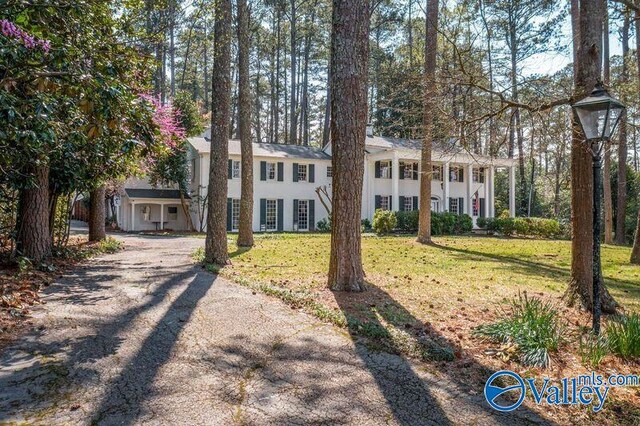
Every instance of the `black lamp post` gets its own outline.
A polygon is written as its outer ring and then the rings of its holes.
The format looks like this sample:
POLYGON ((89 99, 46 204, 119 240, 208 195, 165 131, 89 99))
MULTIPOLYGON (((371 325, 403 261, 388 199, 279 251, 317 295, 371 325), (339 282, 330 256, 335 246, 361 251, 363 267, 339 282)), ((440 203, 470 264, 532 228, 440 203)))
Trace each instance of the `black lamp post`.
POLYGON ((606 141, 610 139, 626 107, 619 101, 611 97, 601 82, 598 82, 589 96, 572 105, 573 110, 576 115, 585 136, 585 141, 589 146, 593 161, 593 332, 597 335, 600 331, 601 301, 600 297, 602 282, 600 251, 600 238, 602 179, 601 173, 602 161, 602 152, 606 141))

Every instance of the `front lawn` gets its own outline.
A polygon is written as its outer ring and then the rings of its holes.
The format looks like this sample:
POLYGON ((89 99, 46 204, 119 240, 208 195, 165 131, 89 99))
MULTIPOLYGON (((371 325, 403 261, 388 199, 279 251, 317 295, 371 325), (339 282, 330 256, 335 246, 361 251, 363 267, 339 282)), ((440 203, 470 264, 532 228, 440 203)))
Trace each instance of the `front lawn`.
MULTIPOLYGON (((467 236, 436 237, 432 246, 416 244, 414 236, 362 236, 363 260, 369 290, 362 293, 335 293, 328 290, 326 284, 330 236, 326 234, 256 234, 256 245, 249 250, 236 248, 234 235, 229 235, 232 264, 219 271, 223 276, 280 298, 295 308, 300 308, 346 329, 353 338, 375 347, 430 362, 447 361, 446 366, 435 368, 469 386, 471 392, 481 391, 490 370, 509 369, 531 377, 563 377, 588 373, 592 368, 582 362, 580 339, 589 331, 590 315, 564 306, 561 299, 570 277, 570 241, 563 241, 467 236), (560 349, 550 354, 550 369, 525 367, 514 354, 513 346, 492 342, 473 334, 478 326, 496 321, 512 300, 524 294, 550 303, 558 312, 564 329, 560 349)), ((640 312, 640 267, 629 265, 630 248, 604 245, 602 252, 604 280, 611 293, 627 312, 640 312)), ((548 408, 561 423, 581 419, 599 424, 616 424, 621 418, 632 418, 640 422, 640 412, 637 408, 640 395, 636 388, 617 389, 608 402, 607 408, 598 416, 584 409, 566 410, 548 408)), ((637 374, 637 363, 630 363, 610 355, 596 368, 600 371, 616 371, 637 374)))

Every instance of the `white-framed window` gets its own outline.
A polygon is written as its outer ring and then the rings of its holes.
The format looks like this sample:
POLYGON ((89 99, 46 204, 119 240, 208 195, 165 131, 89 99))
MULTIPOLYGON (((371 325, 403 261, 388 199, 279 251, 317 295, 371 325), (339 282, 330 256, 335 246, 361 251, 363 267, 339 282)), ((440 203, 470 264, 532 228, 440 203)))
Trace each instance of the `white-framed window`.
POLYGON ((431 200, 431 211, 434 212, 440 212, 440 200, 436 197, 432 197, 431 200))
POLYGON ((326 175, 327 178, 332 178, 332 166, 327 166, 327 170, 326 175))
POLYGON ((380 196, 380 209, 383 210, 390 210, 391 204, 391 196, 380 196))
POLYGON ((464 170, 462 167, 456 166, 451 166, 449 172, 449 181, 452 182, 464 182, 464 170))
POLYGON ((416 163, 410 162, 405 162, 404 165, 404 169, 403 178, 406 179, 413 179, 413 175, 414 165, 416 163))
POLYGON ((235 198, 231 200, 231 209, 232 207, 231 216, 231 227, 232 231, 236 231, 239 229, 240 207, 240 199, 236 198, 235 198))
POLYGON ((277 199, 266 199, 266 214, 265 221, 266 231, 277 231, 277 199))
POLYGON ((149 205, 142 205, 141 209, 142 217, 143 221, 149 222, 150 220, 150 216, 151 210, 149 205))
POLYGON ((437 181, 442 181, 442 176, 443 172, 442 165, 432 165, 432 180, 437 181))
POLYGON ((391 170, 392 164, 391 166, 391 161, 380 161, 380 178, 386 179, 390 179, 392 178, 391 174, 391 170))
POLYGON ((170 220, 174 221, 178 220, 178 207, 174 206, 168 206, 168 220, 170 220))
POLYGON ((453 213, 458 214, 458 198, 452 198, 450 199, 449 212, 453 213))
POLYGON ((308 215, 308 206, 309 208, 308 200, 298 200, 298 230, 309 230, 308 215))
POLYGON ((414 210, 413 199, 413 197, 411 196, 406 196, 405 198, 404 196, 404 201, 403 210, 406 211, 410 211, 414 210))
POLYGON ((241 177, 240 168, 240 161, 234 160, 232 162, 232 177, 233 179, 237 179, 241 177))
POLYGON ((273 162, 268 162, 266 163, 267 175, 267 179, 270 180, 276 180, 277 176, 277 163, 273 162))
POLYGON ((485 169, 483 168, 474 168, 473 171, 473 182, 476 183, 484 183, 485 181, 485 169))
POLYGON ((308 173, 308 165, 304 164, 299 164, 298 167, 298 181, 302 181, 303 182, 307 181, 308 173))
POLYGON ((479 217, 480 202, 478 197, 477 195, 473 197, 472 202, 472 215, 477 217, 478 215, 479 217))

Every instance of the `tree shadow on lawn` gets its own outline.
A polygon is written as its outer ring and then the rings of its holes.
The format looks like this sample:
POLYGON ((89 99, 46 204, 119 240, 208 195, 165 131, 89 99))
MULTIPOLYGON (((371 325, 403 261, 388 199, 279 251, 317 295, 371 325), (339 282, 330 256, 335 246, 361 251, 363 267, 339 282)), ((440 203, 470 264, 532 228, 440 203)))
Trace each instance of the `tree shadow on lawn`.
POLYGON ((457 343, 446 338, 429 323, 420 321, 387 293, 374 285, 369 284, 364 293, 333 292, 334 298, 347 319, 349 333, 356 346, 357 354, 372 375, 390 407, 397 422, 402 425, 429 424, 428 420, 444 425, 457 423, 448 418, 447 412, 458 414, 467 412, 469 416, 462 416, 478 422, 503 425, 526 424, 554 424, 549 420, 523 406, 511 413, 500 413, 489 406, 483 395, 485 381, 494 371, 478 362, 464 352, 457 343), (453 390, 439 400, 429 386, 428 378, 416 372, 415 364, 408 360, 406 353, 427 362, 430 369, 435 369, 434 375, 453 390), (391 369, 371 353, 378 350, 396 354, 398 358, 395 368, 391 369), (447 404, 446 411, 439 401, 447 404))
MULTIPOLYGON (((141 411, 143 402, 152 393, 152 383, 161 367, 166 363, 182 329, 186 325, 198 302, 212 286, 216 277, 203 271, 195 265, 183 272, 171 274, 155 287, 144 303, 137 304, 105 322, 93 322, 93 331, 79 338, 71 337, 46 343, 39 338, 40 330, 26 336, 16 345, 5 350, 0 359, 0 366, 8 367, 0 371, 0 423, 4 420, 11 421, 16 414, 36 415, 57 408, 59 403, 56 399, 90 386, 106 386, 106 393, 91 416, 96 422, 117 413, 119 423, 133 424, 141 411), (142 315, 162 304, 170 291, 177 287, 185 287, 156 324, 137 352, 114 380, 104 385, 100 371, 91 365, 105 358, 117 356, 133 322, 142 315)), ((89 301, 94 301, 93 291, 99 290, 95 283, 110 280, 108 274, 88 277, 81 273, 75 277, 69 277, 64 281, 77 292, 74 302, 83 304, 82 298, 87 297, 89 301)), ((51 289, 54 294, 64 288, 64 284, 51 289)))
MULTIPOLYGON (((467 260, 490 261, 497 263, 503 263, 512 271, 517 271, 526 275, 549 278, 560 280, 565 284, 571 279, 571 273, 570 268, 563 268, 543 263, 510 256, 488 253, 433 243, 430 246, 455 253, 463 257, 467 260)), ((630 293, 630 298, 640 300, 640 283, 621 279, 604 276, 604 282, 607 287, 625 293, 630 293)))

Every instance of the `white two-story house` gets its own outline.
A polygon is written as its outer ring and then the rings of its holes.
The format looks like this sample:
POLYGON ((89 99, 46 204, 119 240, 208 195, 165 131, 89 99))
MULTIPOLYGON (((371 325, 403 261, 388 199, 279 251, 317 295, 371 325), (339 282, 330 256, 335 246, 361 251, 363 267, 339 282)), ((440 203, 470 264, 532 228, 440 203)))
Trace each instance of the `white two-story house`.
MULTIPOLYGON (((279 144, 253 143, 254 208, 253 229, 257 232, 284 231, 313 231, 318 221, 329 216, 316 190, 319 186, 331 194, 332 173, 331 164, 331 147, 319 148, 279 144)), ((472 154, 452 144, 446 150, 434 149, 432 154, 431 211, 470 215, 474 219, 495 216, 495 174, 497 169, 507 169, 509 177, 509 208, 511 216, 515 215, 515 161, 472 154)), ((419 205, 419 180, 423 171, 420 164, 421 141, 374 136, 368 127, 365 148, 365 166, 363 184, 362 217, 371 220, 376 209, 399 211, 417 210, 419 205)), ((188 228, 177 190, 154 189, 138 181, 135 188, 125 185, 119 224, 125 230, 163 229, 184 230, 188 228)), ((205 132, 202 136, 189 139, 189 165, 191 173, 191 192, 187 195, 190 208, 191 220, 196 230, 204 230, 206 222, 206 202, 210 149, 209 133, 205 132)), ((240 202, 241 165, 240 140, 229 140, 228 176, 227 229, 234 232, 238 229, 240 202)))

